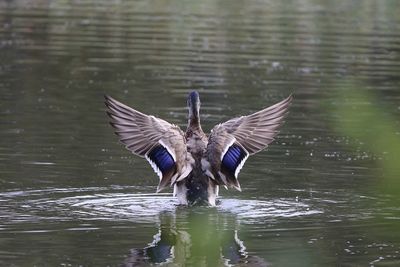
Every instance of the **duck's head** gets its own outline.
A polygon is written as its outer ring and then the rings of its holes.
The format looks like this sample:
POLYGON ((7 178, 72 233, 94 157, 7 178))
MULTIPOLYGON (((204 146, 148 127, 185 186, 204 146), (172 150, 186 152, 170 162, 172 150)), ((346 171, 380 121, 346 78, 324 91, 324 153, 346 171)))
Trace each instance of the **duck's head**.
POLYGON ((191 91, 193 92, 189 93, 187 103, 189 110, 189 120, 199 119, 200 101, 199 95, 197 91, 191 91))

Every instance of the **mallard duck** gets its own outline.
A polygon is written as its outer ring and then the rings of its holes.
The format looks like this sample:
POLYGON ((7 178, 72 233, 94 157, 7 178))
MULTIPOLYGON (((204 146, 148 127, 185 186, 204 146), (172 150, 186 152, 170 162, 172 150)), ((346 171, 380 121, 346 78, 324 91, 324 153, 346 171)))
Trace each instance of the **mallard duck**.
POLYGON ((274 139, 292 101, 292 95, 276 104, 249 115, 238 117, 216 125, 208 136, 203 132, 200 122, 200 100, 198 92, 194 91, 188 95, 187 102, 189 111, 187 128, 185 133, 177 126, 157 117, 142 113, 116 100, 109 96, 105 96, 105 103, 108 109, 107 113, 111 119, 110 123, 126 148, 134 154, 145 158, 158 175, 160 179, 157 189, 157 193, 171 185, 174 189, 173 195, 177 197, 180 204, 187 205, 203 204, 215 206, 220 186, 231 187, 241 191, 238 175, 248 157, 266 148, 274 139))

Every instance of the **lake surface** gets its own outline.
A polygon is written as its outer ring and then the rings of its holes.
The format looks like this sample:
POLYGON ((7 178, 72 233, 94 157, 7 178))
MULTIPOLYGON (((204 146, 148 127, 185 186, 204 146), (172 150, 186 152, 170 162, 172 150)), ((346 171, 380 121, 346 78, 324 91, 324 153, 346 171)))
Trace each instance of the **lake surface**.
MULTIPOLYGON (((397 186, 385 179, 383 156, 363 142, 343 133, 336 124, 343 120, 358 125, 356 120, 335 115, 331 107, 346 100, 346 91, 339 89, 351 83, 358 83, 358 93, 371 94, 395 130, 400 128, 400 4, 396 1, 212 1, 19 1, 0 2, 0 266, 145 266, 162 263, 170 266, 400 266, 400 191, 383 189, 397 186), (105 114, 103 94, 107 94, 145 113, 155 115, 186 128, 186 94, 193 89, 199 90, 202 102, 202 123, 205 130, 232 117, 251 113, 281 100, 293 92, 294 101, 280 135, 266 150, 249 158, 239 176, 243 192, 221 190, 217 208, 179 208, 170 191, 155 194, 158 179, 146 161, 131 154, 118 143, 105 114)), ((361 132, 374 130, 374 124, 354 129, 361 132)), ((399 130, 392 133, 400 138, 399 130)))

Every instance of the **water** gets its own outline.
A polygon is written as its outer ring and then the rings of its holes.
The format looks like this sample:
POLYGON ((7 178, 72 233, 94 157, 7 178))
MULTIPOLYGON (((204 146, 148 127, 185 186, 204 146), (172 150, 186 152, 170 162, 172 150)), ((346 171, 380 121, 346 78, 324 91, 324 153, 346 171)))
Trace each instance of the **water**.
POLYGON ((360 141, 356 147, 348 145, 355 140, 337 131, 330 105, 337 103, 338 87, 351 81, 361 84, 362 92, 370 93, 387 114, 395 118, 391 123, 399 129, 400 47, 400 7, 396 1, 308 1, 281 3, 274 1, 229 2, 225 1, 186 2, 108 1, 20 1, 0 2, 0 266, 144 266, 165 261, 172 266, 220 266, 232 264, 244 266, 400 266, 400 214, 398 194, 382 190, 382 156, 360 141), (221 190, 219 207, 189 209, 177 206, 169 191, 155 195, 157 179, 147 162, 130 154, 117 141, 104 113, 103 94, 108 94, 146 113, 156 115, 184 128, 186 123, 185 95, 192 89, 199 90, 202 102, 202 124, 207 132, 216 124, 235 116, 250 113, 274 103, 294 92, 294 102, 280 136, 267 150, 249 158, 239 176, 243 192, 221 190))

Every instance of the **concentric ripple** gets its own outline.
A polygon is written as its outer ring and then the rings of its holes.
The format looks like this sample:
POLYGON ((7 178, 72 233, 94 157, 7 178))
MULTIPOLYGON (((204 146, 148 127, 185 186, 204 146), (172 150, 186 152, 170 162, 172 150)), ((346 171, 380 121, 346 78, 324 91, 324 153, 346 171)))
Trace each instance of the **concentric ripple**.
MULTIPOLYGON (((112 189, 101 187, 83 189, 73 188, 54 188, 45 190, 17 191, 6 192, 0 195, 0 201, 4 203, 1 209, 3 220, 13 223, 20 221, 57 220, 133 220, 137 222, 152 222, 157 221, 158 215, 163 212, 172 212, 179 206, 177 201, 170 193, 156 194, 141 193, 135 194, 126 192, 129 188, 112 189)), ((284 217, 307 216, 323 212, 317 208, 313 208, 310 203, 286 199, 254 200, 235 199, 221 198, 217 209, 222 212, 227 212, 235 215, 242 221, 253 221, 284 217)))
MULTIPOLYGON (((0 215, 4 224, 14 224, 20 222, 59 221, 93 221, 97 220, 110 221, 158 222, 160 213, 175 212, 179 205, 176 199, 169 193, 154 194, 142 192, 147 190, 131 187, 118 187, 114 188, 100 187, 93 187, 89 188, 51 188, 44 190, 10 191, 0 194, 0 215)), ((364 204, 367 197, 363 196, 344 196, 345 192, 314 192, 312 197, 304 197, 304 192, 293 190, 290 194, 295 197, 281 198, 265 198, 260 200, 248 199, 235 199, 221 197, 217 209, 220 212, 233 214, 242 223, 260 223, 284 218, 300 220, 310 216, 319 216, 330 222, 345 221, 361 221, 385 214, 385 210, 378 208, 373 211, 364 204), (343 198, 351 201, 354 208, 351 212, 342 212, 341 208, 349 205, 343 202, 343 198)), ((370 199, 376 203, 376 199, 370 199)))

